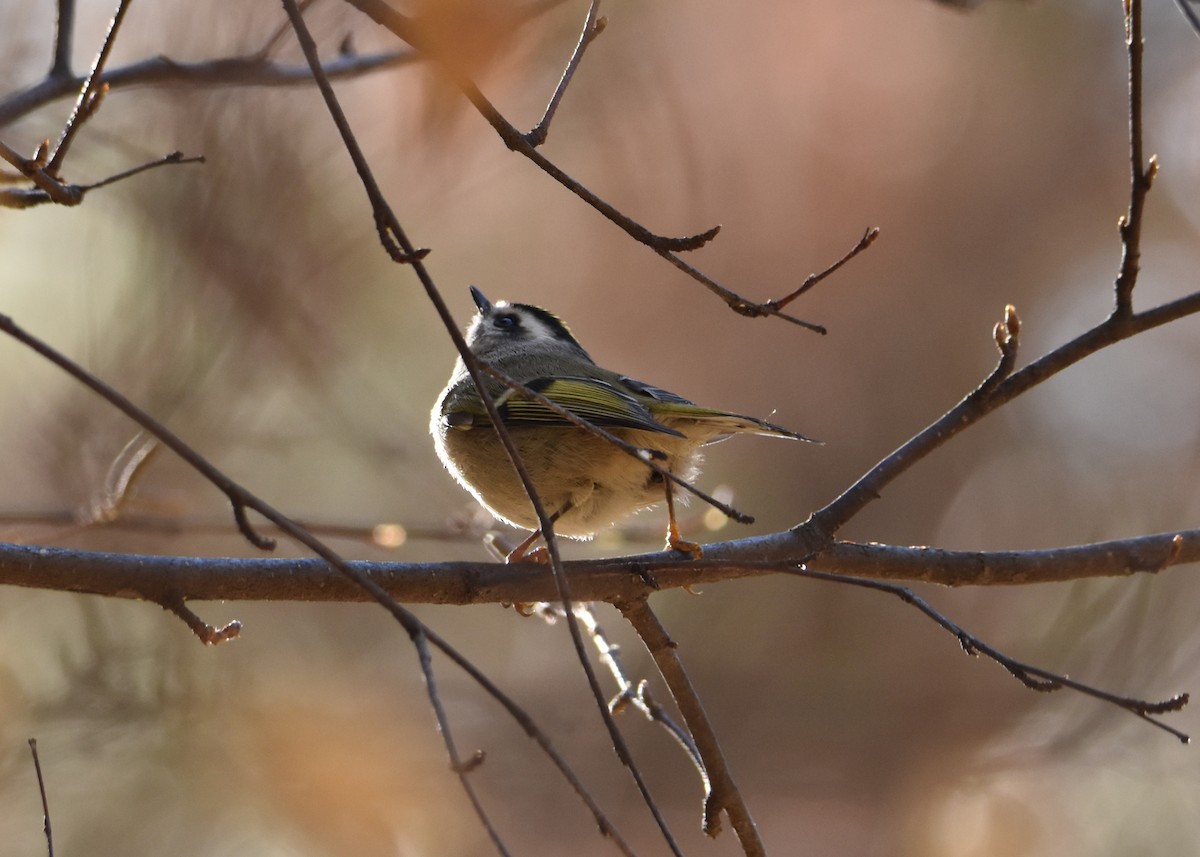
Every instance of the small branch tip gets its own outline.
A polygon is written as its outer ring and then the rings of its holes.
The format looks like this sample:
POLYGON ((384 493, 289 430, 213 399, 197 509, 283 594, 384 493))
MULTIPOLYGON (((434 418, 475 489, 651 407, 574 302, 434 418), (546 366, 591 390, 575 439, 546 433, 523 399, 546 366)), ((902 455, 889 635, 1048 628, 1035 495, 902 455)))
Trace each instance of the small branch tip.
POLYGON ((699 249, 715 238, 723 226, 719 224, 703 232, 695 235, 682 237, 673 237, 653 236, 648 243, 653 249, 671 252, 684 252, 699 249))
POLYGON ((254 530, 248 519, 247 508, 243 501, 230 496, 234 516, 238 529, 250 543, 261 550, 272 551, 276 548, 276 541, 272 538, 261 535, 254 530))
POLYGON ((486 759, 486 753, 481 749, 477 749, 470 758, 463 760, 451 764, 451 769, 456 773, 460 775, 465 775, 470 773, 480 767, 486 759))
POLYGON ((217 628, 205 622, 193 611, 188 607, 185 600, 180 596, 174 596, 159 602, 161 607, 181 619, 204 645, 213 646, 237 638, 240 634, 242 626, 241 621, 233 620, 221 627, 217 628))

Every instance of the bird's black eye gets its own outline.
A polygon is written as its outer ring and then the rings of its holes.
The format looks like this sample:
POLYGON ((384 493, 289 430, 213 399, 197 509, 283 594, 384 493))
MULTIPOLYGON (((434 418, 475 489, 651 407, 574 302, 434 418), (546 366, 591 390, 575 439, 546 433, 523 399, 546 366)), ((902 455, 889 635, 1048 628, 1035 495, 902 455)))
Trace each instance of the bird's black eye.
POLYGON ((509 312, 496 315, 493 320, 493 325, 502 330, 514 330, 520 326, 519 318, 516 313, 509 312))

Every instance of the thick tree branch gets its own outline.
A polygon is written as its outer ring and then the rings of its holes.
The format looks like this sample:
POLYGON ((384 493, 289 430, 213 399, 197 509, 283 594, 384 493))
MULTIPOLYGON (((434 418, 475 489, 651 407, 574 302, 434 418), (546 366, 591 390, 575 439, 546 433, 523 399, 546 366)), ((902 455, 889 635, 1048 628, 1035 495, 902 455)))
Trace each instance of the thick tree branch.
MULTIPOLYGON (((813 559, 810 548, 793 532, 705 545, 705 559, 695 561, 670 552, 564 563, 573 593, 580 601, 632 601, 653 592, 643 575, 651 575, 657 589, 664 590, 789 572, 806 561, 811 569, 877 580, 929 582, 949 586, 1026 585, 1159 572, 1177 565, 1200 562, 1200 529, 1045 550, 982 552, 837 541, 813 559)), ((0 543, 0 584, 144 600, 160 604, 174 593, 188 600, 355 602, 371 601, 370 596, 317 559, 176 557, 133 555, 0 543)), ((555 601, 558 590, 543 568, 533 564, 498 565, 490 562, 404 563, 392 562, 348 562, 349 566, 403 603, 465 604, 555 601)))

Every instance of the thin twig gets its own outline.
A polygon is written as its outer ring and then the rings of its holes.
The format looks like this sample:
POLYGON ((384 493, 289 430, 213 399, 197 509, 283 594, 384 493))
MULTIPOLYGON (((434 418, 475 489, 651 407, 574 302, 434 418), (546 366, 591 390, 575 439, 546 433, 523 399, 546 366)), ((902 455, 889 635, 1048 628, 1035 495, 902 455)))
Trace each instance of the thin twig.
MULTIPOLYGON (((749 317, 774 316, 818 333, 826 333, 825 328, 782 312, 774 302, 759 303, 742 297, 684 261, 675 254, 698 249, 716 237, 721 227, 717 225, 701 233, 682 237, 668 237, 654 233, 598 196, 536 150, 538 139, 518 131, 490 101, 473 81, 450 63, 441 63, 444 72, 452 78, 455 84, 511 151, 518 152, 636 240, 650 248, 676 267, 714 292, 734 311, 749 317)), ((421 31, 418 22, 392 8, 383 0, 346 0, 367 16, 428 57, 438 59, 438 52, 421 31)), ((571 59, 576 63, 586 44, 582 39, 571 59)), ((869 233, 867 244, 875 237, 869 233)), ((566 85, 560 80, 560 89, 566 85)))
POLYGON ((61 172, 63 162, 73 140, 85 121, 93 115, 105 90, 99 79, 117 36, 131 0, 118 0, 118 5, 105 36, 104 40, 74 107, 46 165, 46 171, 51 175, 58 176, 61 172))
POLYGON ((43 828, 48 850, 48 857, 54 857, 54 850, 51 823, 46 790, 35 738, 29 738, 28 742, 33 760, 43 812, 43 828))
POLYGON ((151 417, 118 391, 43 341, 20 328, 10 317, 0 314, 0 330, 43 356, 104 398, 156 437, 226 495, 232 505, 240 531, 256 547, 269 549, 275 543, 254 532, 245 516, 250 495, 239 485, 228 478, 167 427, 151 417))
POLYGON ((1113 312, 1115 316, 1125 318, 1132 314, 1132 294, 1138 278, 1140 258, 1140 246, 1145 200, 1157 171, 1157 160, 1153 155, 1147 164, 1143 159, 1143 62, 1144 48, 1141 0, 1124 0, 1126 39, 1128 58, 1129 91, 1130 200, 1128 210, 1118 223, 1122 245, 1122 258, 1115 284, 1115 303, 1113 312))
POLYGON ((1117 695, 1053 672, 1013 659, 966 631, 908 588, 880 581, 867 580, 798 568, 791 572, 799 576, 866 588, 890 594, 915 607, 945 630, 954 635, 965 652, 970 655, 982 655, 997 663, 1028 688, 1041 692, 1050 692, 1066 688, 1107 703, 1129 712, 1186 743, 1190 742, 1189 735, 1156 719, 1157 715, 1180 711, 1189 703, 1189 694, 1182 693, 1163 701, 1153 702, 1117 695))
MULTIPOLYGON (((576 613, 589 635, 601 661, 608 669, 618 687, 618 693, 609 702, 609 709, 616 715, 631 705, 639 710, 647 719, 660 725, 675 739, 687 754, 702 780, 706 797, 711 791, 708 776, 694 742, 686 729, 679 725, 652 696, 644 679, 635 684, 628 678, 619 656, 619 647, 610 641, 598 622, 593 605, 586 603, 581 603, 576 606, 576 613)), ((553 608, 552 617, 556 619, 561 615, 561 608, 553 608)))
POLYGON ((824 336, 828 332, 824 326, 798 318, 783 312, 769 303, 758 303, 745 298, 729 289, 681 258, 673 252, 658 250, 658 255, 692 278, 699 282, 719 297, 736 313, 751 318, 773 316, 824 336))
MULTIPOLYGON (((441 66, 476 109, 498 134, 508 148, 525 156, 553 178, 640 242, 656 250, 683 251, 698 249, 716 236, 719 226, 691 236, 671 237, 657 235, 600 198, 543 156, 497 109, 470 78, 448 63, 441 66)), ((382 0, 346 0, 353 6, 401 39, 427 56, 436 58, 440 55, 412 18, 397 11, 382 0)))
POLYGON ((526 140, 533 148, 542 145, 547 138, 550 124, 561 100, 578 66, 587 47, 606 27, 606 19, 598 18, 599 0, 591 0, 588 12, 576 46, 548 103, 542 118, 533 129, 524 136, 526 140))
MULTIPOLYGON (((215 87, 260 86, 272 87, 311 85, 312 77, 307 65, 295 65, 272 62, 255 54, 184 63, 161 55, 102 72, 98 81, 112 90, 140 86, 180 86, 215 87)), ((68 78, 47 78, 23 90, 11 94, 0 100, 0 127, 40 107, 77 92, 87 78, 75 76, 68 78)), ((422 60, 421 55, 412 49, 359 56, 343 55, 324 63, 324 68, 330 79, 349 79, 380 70, 403 66, 422 60)))
POLYGON ((678 655, 677 648, 645 598, 614 604, 631 624, 653 658, 671 693, 687 725, 701 759, 711 787, 704 802, 703 827, 706 834, 714 837, 720 832, 720 814, 724 812, 728 816, 746 857, 764 857, 766 850, 750 812, 732 776, 713 727, 678 655))
MULTIPOLYGON (((466 365, 493 422, 499 425, 498 435, 527 493, 541 525, 560 600, 568 614, 568 622, 576 652, 620 760, 629 771, 665 840, 678 857, 681 853, 665 821, 608 710, 598 681, 587 657, 581 633, 572 613, 569 585, 564 574, 551 519, 540 501, 512 440, 499 418, 496 406, 484 389, 483 375, 422 260, 425 254, 410 242, 405 231, 381 192, 332 88, 321 67, 315 44, 293 0, 283 0, 284 6, 321 94, 341 136, 371 203, 375 222, 385 249, 396 262, 411 265, 466 365)), ((602 822, 601 830, 612 835, 612 826, 602 822)))
POLYGON ((791 293, 783 298, 767 301, 765 305, 777 309, 781 309, 811 289, 823 280, 827 278, 871 246, 880 234, 880 228, 870 226, 856 244, 839 259, 820 272, 809 275, 801 285, 791 293))
MULTIPOLYGON (((359 563, 349 563, 301 526, 229 478, 157 421, 108 385, 48 345, 17 328, 10 318, 0 315, 0 330, 12 336, 62 368, 119 409, 174 452, 230 498, 236 512, 253 509, 293 539, 311 550, 324 564, 333 568, 343 582, 351 584, 363 600, 373 600, 382 605, 411 636, 419 650, 425 640, 431 642, 475 679, 492 696, 508 710, 548 754, 592 812, 600 828, 627 855, 632 853, 594 801, 529 715, 485 677, 445 640, 435 634, 391 597, 382 586, 368 575, 359 563)), ((193 598, 192 587, 186 583, 178 587, 162 588, 152 595, 147 589, 139 596, 155 602, 174 612, 174 600, 193 598)), ((463 779, 467 767, 447 740, 449 723, 438 723, 454 769, 463 779)), ((191 561, 178 557, 163 557, 169 562, 184 567, 191 561)), ((436 693, 436 685, 426 675, 427 689, 436 693)), ((35 554, 46 557, 45 548, 36 548, 35 554)), ((0 545, 0 556, 11 546, 0 545)), ((258 583, 268 583, 267 577, 260 577, 258 583)), ((427 657, 422 656, 422 668, 427 664, 427 657)), ((463 783, 472 794, 470 783, 463 783)))
POLYGON ((52 61, 48 76, 52 78, 68 78, 73 76, 72 67, 72 48, 75 18, 75 0, 58 0, 54 50, 52 61))
POLYGON ((0 157, 17 167, 28 178, 36 184, 36 188, 0 188, 0 207, 23 209, 50 203, 62 204, 69 207, 81 204, 89 191, 107 186, 162 166, 206 162, 203 156, 188 157, 177 151, 89 184, 77 184, 63 182, 46 168, 38 167, 37 162, 24 159, 0 140, 0 157))
POLYGON ((184 599, 179 594, 172 594, 159 602, 161 607, 181 619, 203 644, 213 646, 239 637, 242 626, 241 621, 233 620, 218 628, 207 623, 188 607, 184 599))
POLYGON ((931 452, 990 413, 1028 390, 1105 347, 1180 318, 1200 312, 1200 291, 1125 318, 1114 314, 1079 336, 985 389, 979 387, 939 418, 873 467, 837 498, 793 530, 808 530, 817 542, 828 542, 837 531, 867 505, 881 495, 882 489, 931 452))

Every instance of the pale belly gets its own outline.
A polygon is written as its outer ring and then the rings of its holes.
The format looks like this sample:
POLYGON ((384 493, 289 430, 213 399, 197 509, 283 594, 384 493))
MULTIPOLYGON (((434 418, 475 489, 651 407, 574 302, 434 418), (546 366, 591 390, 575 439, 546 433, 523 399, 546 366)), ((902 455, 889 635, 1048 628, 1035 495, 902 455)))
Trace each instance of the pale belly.
MULTIPOLYGON (((554 525, 556 534, 585 539, 633 512, 666 499, 664 479, 641 461, 603 440, 574 427, 548 428, 514 429, 510 431, 547 514, 553 515, 566 508, 554 525)), ((497 517, 513 525, 534 531, 539 525, 532 506, 494 431, 484 426, 467 430, 447 428, 435 438, 451 473, 477 500, 497 517)), ((660 433, 617 428, 613 433, 635 446, 666 452, 668 458, 655 463, 686 480, 692 477, 697 464, 699 442, 660 433)))

